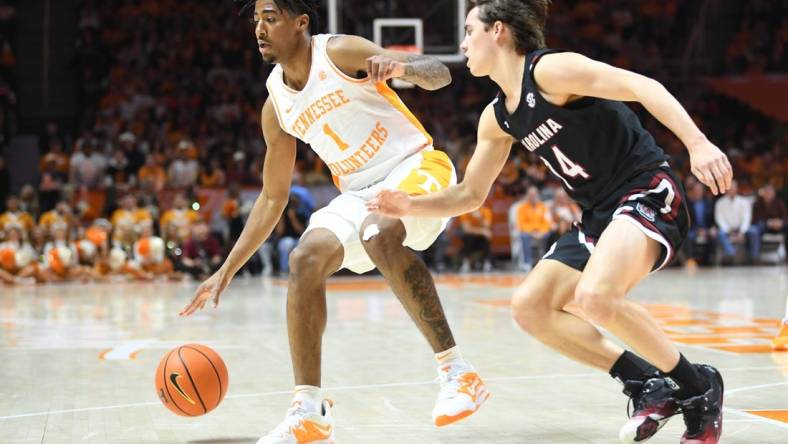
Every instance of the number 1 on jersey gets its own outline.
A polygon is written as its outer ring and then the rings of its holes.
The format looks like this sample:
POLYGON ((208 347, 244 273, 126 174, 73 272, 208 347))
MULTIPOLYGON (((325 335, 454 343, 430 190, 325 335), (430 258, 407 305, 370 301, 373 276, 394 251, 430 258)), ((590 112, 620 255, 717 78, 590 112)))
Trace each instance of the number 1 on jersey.
POLYGON ((556 158, 559 163, 562 170, 565 175, 572 178, 580 176, 584 179, 588 179, 590 177, 584 169, 579 165, 575 163, 570 159, 555 145, 551 147, 556 158))
POLYGON ((334 131, 328 124, 324 124, 323 129, 324 134, 328 136, 333 139, 333 140, 337 145, 340 151, 344 151, 348 149, 349 145, 342 140, 340 136, 334 132, 334 131))

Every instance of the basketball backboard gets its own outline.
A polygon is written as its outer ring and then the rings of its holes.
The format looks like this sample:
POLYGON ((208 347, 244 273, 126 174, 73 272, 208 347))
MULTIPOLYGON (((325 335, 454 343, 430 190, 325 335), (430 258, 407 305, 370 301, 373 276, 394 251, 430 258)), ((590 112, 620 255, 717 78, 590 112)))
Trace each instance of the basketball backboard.
POLYGON ((328 29, 330 33, 359 35, 386 47, 397 46, 414 46, 420 49, 422 53, 434 56, 447 63, 457 63, 465 60, 459 48, 464 35, 464 24, 467 0, 439 0, 428 2, 369 2, 361 0, 327 0, 328 29))

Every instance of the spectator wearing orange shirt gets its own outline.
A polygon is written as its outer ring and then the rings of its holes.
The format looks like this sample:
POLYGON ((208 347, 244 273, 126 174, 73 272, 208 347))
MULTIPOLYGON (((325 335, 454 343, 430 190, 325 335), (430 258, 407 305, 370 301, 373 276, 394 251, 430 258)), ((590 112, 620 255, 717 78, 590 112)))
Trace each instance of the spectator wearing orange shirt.
POLYGON ((149 154, 146 158, 145 165, 141 167, 138 173, 138 179, 140 184, 147 182, 152 183, 155 191, 159 191, 163 189, 166 182, 166 172, 159 164, 155 155, 149 154))
POLYGON ((67 177, 69 170, 69 159, 63 151, 62 143, 58 139, 53 139, 50 144, 50 149, 48 153, 41 158, 39 165, 42 170, 44 170, 47 164, 52 164, 55 172, 56 171, 67 177))
POLYGON ((524 271, 529 271, 533 266, 533 257, 532 248, 535 243, 539 252, 544 251, 544 245, 551 228, 551 224, 548 207, 542 202, 539 194, 539 190, 534 186, 530 186, 526 193, 525 202, 520 205, 517 212, 517 226, 520 233, 520 238, 522 246, 522 250, 521 261, 519 265, 520 269, 524 271))
POLYGON ((480 255, 483 262, 482 266, 484 271, 492 271, 491 257, 492 217, 492 211, 488 206, 483 206, 476 210, 462 215, 459 219, 461 226, 463 247, 460 254, 463 259, 461 268, 461 272, 467 272, 471 270, 471 260, 480 255))
POLYGON ((241 213, 241 205, 240 190, 237 184, 232 184, 228 187, 226 199, 222 211, 222 216, 227 222, 229 229, 229 244, 233 245, 237 240, 239 238, 243 228, 243 219, 241 213))
POLYGON ((114 211, 111 217, 111 222, 113 226, 124 225, 136 225, 144 221, 152 221, 152 217, 150 213, 147 209, 138 207, 136 197, 131 193, 124 196, 121 200, 121 207, 114 211))
POLYGON ((54 209, 43 213, 39 219, 39 225, 48 231, 51 231, 53 226, 58 223, 67 225, 67 230, 71 230, 74 226, 74 217, 72 207, 65 201, 59 201, 56 205, 54 209))
POLYGON ((207 169, 200 173, 200 186, 208 188, 219 188, 224 186, 226 181, 225 174, 221 167, 221 164, 218 158, 212 158, 207 169))
POLYGON ((198 221, 199 217, 198 213, 192 209, 188 207, 188 201, 183 193, 179 193, 174 197, 173 207, 165 212, 162 216, 160 223, 160 227, 163 232, 166 232, 170 224, 177 226, 178 228, 185 227, 189 227, 193 224, 198 221))
POLYGON ((27 234, 33 229, 34 221, 31 215, 27 212, 20 210, 20 201, 18 197, 13 194, 6 199, 6 211, 0 215, 0 229, 9 224, 17 224, 22 226, 27 234))

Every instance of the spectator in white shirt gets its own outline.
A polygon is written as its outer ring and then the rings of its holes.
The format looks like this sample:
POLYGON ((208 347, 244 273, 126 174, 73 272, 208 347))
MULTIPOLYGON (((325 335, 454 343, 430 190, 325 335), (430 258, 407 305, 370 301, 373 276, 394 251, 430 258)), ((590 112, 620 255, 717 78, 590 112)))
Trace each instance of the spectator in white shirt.
MULTIPOLYGON (((738 189, 737 182, 733 181, 727 193, 716 202, 715 207, 715 222, 719 229, 718 236, 720 244, 726 257, 733 257, 735 254, 735 249, 732 243, 739 243, 745 240, 745 235, 752 244, 757 233, 757 229, 751 225, 753 207, 750 200, 738 195, 738 189)), ((758 258, 751 258, 752 261, 758 258)))
POLYGON ((107 163, 105 156, 95 150, 95 141, 83 139, 81 143, 77 142, 76 151, 72 156, 70 162, 70 182, 79 187, 85 187, 89 189, 94 189, 99 188, 102 184, 107 163))
POLYGON ((170 166, 168 172, 169 185, 174 188, 187 188, 192 186, 197 182, 199 171, 199 165, 197 161, 189 158, 189 151, 193 146, 191 142, 187 141, 181 141, 178 146, 177 153, 177 157, 170 166))

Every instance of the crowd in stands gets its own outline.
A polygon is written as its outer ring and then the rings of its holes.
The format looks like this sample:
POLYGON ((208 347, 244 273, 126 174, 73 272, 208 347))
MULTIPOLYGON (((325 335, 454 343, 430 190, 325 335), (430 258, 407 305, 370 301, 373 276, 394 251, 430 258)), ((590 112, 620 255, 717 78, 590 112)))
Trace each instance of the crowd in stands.
MULTIPOLYGON (((697 264, 759 263, 764 241, 772 248, 783 239, 787 239, 785 227, 788 222, 785 205, 788 194, 788 134, 785 124, 768 118, 740 103, 706 89, 698 79, 678 80, 678 58, 693 26, 694 12, 701 2, 649 0, 637 2, 580 0, 553 3, 547 31, 549 47, 573 49, 590 57, 645 74, 662 82, 679 99, 706 134, 727 153, 733 165, 738 187, 727 196, 716 198, 690 174, 688 153, 679 140, 639 106, 632 106, 646 127, 671 157, 671 162, 683 179, 691 201, 702 199, 708 207, 709 215, 693 215, 693 229, 677 261, 691 267, 697 264), (738 197, 735 211, 727 203, 732 193, 738 197), (733 212, 738 216, 732 221, 728 220, 733 212)), ((534 155, 515 148, 496 185, 519 201, 519 213, 510 215, 513 237, 520 233, 520 246, 513 240, 512 249, 515 265, 527 271, 555 238, 568 228, 553 208, 562 208, 563 214, 572 214, 556 191, 560 188, 534 155), (545 209, 536 204, 530 185, 537 187, 545 209)), ((779 2, 757 1, 740 3, 739 29, 728 37, 722 71, 706 74, 729 75, 757 72, 786 73, 785 45, 788 40, 787 6, 779 2)), ((473 98, 461 97, 459 108, 480 110, 485 100, 495 93, 488 88, 463 86, 473 98)), ((439 109, 426 121, 447 128, 476 128, 466 120, 459 122, 450 120, 452 113, 439 109)), ((455 145, 453 132, 449 137, 449 148, 458 146, 461 151, 452 153, 462 168, 473 145, 473 133, 462 134, 463 142, 455 145)), ((455 83, 467 81, 467 73, 455 71, 455 83)), ((451 103, 452 96, 441 96, 438 102, 451 103)), ((784 242, 779 253, 785 257, 784 242)))
POLYGON ((11 1, 4 0, 0 2, 0 147, 5 147, 16 130, 18 117, 17 110, 16 83, 14 79, 14 71, 16 64, 16 57, 14 47, 14 38, 16 18, 16 9, 11 1))
MULTIPOLYGON (((202 280, 216 271, 243 227, 242 204, 237 188, 229 188, 221 210, 222 223, 227 229, 229 244, 217 234, 204 215, 195 210, 199 205, 182 192, 176 193, 165 211, 161 212, 156 200, 139 193, 130 192, 118 198, 115 209, 107 212, 108 217, 93 217, 86 202, 80 200, 75 207, 69 203, 73 187, 64 189, 65 200, 59 200, 51 210, 41 212, 40 202, 31 188, 26 188, 20 197, 13 195, 5 201, 5 211, 0 214, 0 227, 3 237, 0 247, 0 282, 13 284, 78 281, 179 280, 186 276, 202 280)), ((310 215, 309 195, 303 202, 297 193, 293 193, 283 216, 271 237, 252 260, 248 269, 270 275, 276 272, 287 273, 287 258, 303 231, 310 215), (279 266, 273 267, 274 258, 279 266)))
POLYGON ((788 42, 788 3, 768 0, 753 0, 746 2, 742 2, 742 10, 738 20, 736 32, 726 47, 725 56, 725 72, 730 74, 759 73, 767 72, 776 73, 785 73, 788 69, 788 58, 786 54, 786 46, 788 42))
MULTIPOLYGON (((250 24, 237 16, 237 5, 230 1, 129 0, 114 2, 83 0, 79 22, 80 116, 78 129, 64 128, 56 121, 49 122, 40 134, 40 181, 10 196, 10 177, 0 151, 0 258, 3 280, 48 282, 72 279, 178 279, 187 274, 201 279, 215 269, 241 231, 249 205, 239 190, 260 188, 265 146, 260 133, 259 113, 267 94, 264 80, 271 68, 260 63, 250 24), (228 196, 218 216, 199 211, 196 189, 216 189, 228 196), (86 198, 92 191, 105 194, 105 204, 98 207, 86 198)), ((741 104, 705 89, 699 81, 678 80, 676 58, 693 27, 695 4, 673 0, 645 0, 640 2, 575 0, 554 3, 547 31, 549 47, 571 48, 589 56, 659 79, 681 100, 698 124, 730 156, 739 187, 717 200, 689 174, 688 156, 682 144, 638 105, 633 108, 667 153, 686 184, 694 226, 679 258, 685 264, 727 263, 744 254, 746 262, 758 263, 763 235, 784 233, 788 135, 782 125, 741 104)), ((535 155, 515 147, 495 186, 495 193, 518 203, 509 216, 514 266, 526 271, 581 214, 535 155)), ((401 90, 400 95, 457 165, 461 175, 473 149, 479 113, 495 94, 490 81, 472 78, 462 66, 452 67, 453 85, 440 91, 401 90)), ((742 6, 743 18, 728 38, 721 74, 785 70, 784 45, 788 35, 788 22, 776 2, 757 0, 742 6)), ((287 258, 316 206, 308 190, 331 184, 330 173, 308 146, 299 143, 292 198, 270 241, 263 246, 249 269, 269 274, 287 272, 287 258)), ((449 234, 442 236, 430 255, 436 268, 493 270, 496 258, 491 251, 492 211, 489 205, 455 220, 449 234), (447 264, 446 245, 459 243, 456 263, 447 264)), ((0 147, 4 146, 14 121, 15 99, 11 88, 13 9, 0 0, 0 147)), ((389 15, 407 2, 358 2, 354 17, 342 16, 348 32, 363 32, 369 24, 362 14, 389 15)))
POLYGON ((11 191, 11 179, 4 155, 5 150, 12 136, 16 132, 18 119, 17 108, 16 85, 14 79, 14 69, 16 65, 16 60, 13 42, 16 19, 16 9, 10 1, 0 0, 0 199, 4 199, 11 191))

